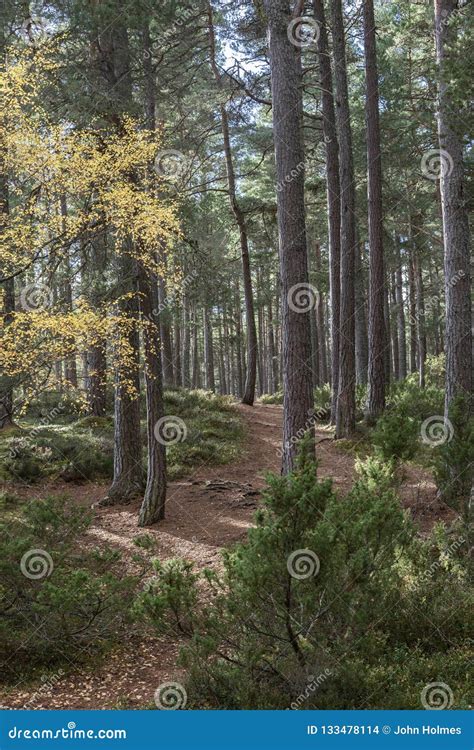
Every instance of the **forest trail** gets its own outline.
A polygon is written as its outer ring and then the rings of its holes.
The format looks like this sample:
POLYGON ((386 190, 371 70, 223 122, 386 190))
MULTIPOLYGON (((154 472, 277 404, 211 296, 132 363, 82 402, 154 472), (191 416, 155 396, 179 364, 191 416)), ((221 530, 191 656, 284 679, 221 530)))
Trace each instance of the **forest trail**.
MULTIPOLYGON (((282 410, 280 406, 257 404, 253 407, 237 405, 245 426, 245 437, 241 457, 237 462, 222 466, 201 466, 184 479, 170 484, 167 505, 167 518, 157 526, 145 529, 136 528, 139 503, 113 508, 98 508, 94 524, 88 533, 92 544, 103 542, 120 550, 129 567, 133 569, 132 555, 138 551, 132 540, 140 533, 145 532, 154 538, 156 546, 152 554, 162 560, 180 556, 190 559, 200 568, 218 566, 221 548, 245 537, 257 505, 267 471, 278 472, 280 467, 279 447, 281 438, 282 410)), ((53 679, 46 677, 38 685, 32 708, 142 708, 153 705, 154 690, 165 681, 182 681, 182 672, 177 666, 180 638, 155 637, 136 628, 131 629, 125 642, 98 665, 85 667, 72 664, 67 674, 54 674, 53 679)), ((428 472, 408 466, 403 469, 403 483, 400 492, 404 506, 411 508, 422 529, 430 527, 435 519, 446 516, 446 509, 440 508, 435 498, 435 487, 428 472)), ((321 426, 316 432, 320 477, 332 477, 336 490, 348 490, 354 474, 354 457, 347 449, 328 439, 332 432, 321 426)), ((16 686, 0 693, 0 704, 6 707, 20 708, 30 701, 35 690, 20 683, 16 686)), ((68 494, 90 504, 103 494, 103 485, 66 486, 47 489, 68 494)), ((40 488, 34 492, 41 495, 40 488)))

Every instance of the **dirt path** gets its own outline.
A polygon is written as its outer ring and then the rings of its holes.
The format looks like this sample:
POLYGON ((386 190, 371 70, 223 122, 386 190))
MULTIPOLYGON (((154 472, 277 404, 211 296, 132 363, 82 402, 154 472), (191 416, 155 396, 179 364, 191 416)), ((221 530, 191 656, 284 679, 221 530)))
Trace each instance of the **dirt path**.
MULTIPOLYGON (((260 405, 237 407, 246 425, 246 438, 241 458, 234 464, 219 467, 203 465, 184 480, 170 484, 167 505, 167 518, 155 528, 145 530, 155 539, 156 549, 153 554, 163 560, 180 556, 194 561, 198 567, 218 565, 220 548, 245 537, 253 516, 267 471, 279 471, 280 461, 278 453, 281 437, 282 410, 280 406, 260 405)), ((138 629, 131 632, 121 648, 107 657, 106 661, 93 669, 70 664, 67 673, 46 677, 34 688, 19 684, 5 692, 0 691, 0 705, 20 708, 29 702, 29 708, 140 708, 153 705, 154 690, 165 681, 181 681, 183 673, 175 666, 180 645, 179 640, 143 636, 138 629)), ((140 531, 136 525, 138 504, 98 510, 95 522, 89 533, 95 542, 103 542, 120 549, 125 559, 130 559, 136 550, 133 539, 140 531)), ((411 508, 423 528, 431 526, 434 519, 447 514, 435 501, 435 488, 428 473, 407 466, 401 494, 404 505, 411 508)), ((336 490, 345 490, 350 486, 354 470, 354 458, 348 451, 328 439, 330 432, 323 429, 317 431, 319 472, 322 477, 332 476, 336 490)), ((103 486, 71 487, 54 488, 89 503, 103 496, 103 486)), ((44 488, 39 487, 34 494, 44 495, 44 488)))

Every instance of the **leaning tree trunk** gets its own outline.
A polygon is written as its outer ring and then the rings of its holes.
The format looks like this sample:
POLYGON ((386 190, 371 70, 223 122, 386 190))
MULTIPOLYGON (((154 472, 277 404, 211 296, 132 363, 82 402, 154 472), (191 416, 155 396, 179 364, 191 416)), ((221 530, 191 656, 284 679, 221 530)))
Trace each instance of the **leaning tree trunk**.
MULTIPOLYGON (((306 433, 313 433, 313 403, 311 363, 310 305, 307 299, 302 303, 301 295, 308 292, 308 278, 304 194, 304 154, 302 136, 302 78, 300 50, 290 42, 287 31, 291 17, 287 0, 264 0, 268 22, 268 28, 272 97, 272 106, 277 184, 282 188, 277 191, 277 204, 282 310, 283 388, 284 395, 282 472, 287 473, 293 469, 299 438, 306 433), (290 181, 286 180, 288 175, 297 175, 290 181)), ((314 458, 314 446, 309 454, 314 458)))
POLYGON ((216 60, 215 38, 212 7, 210 1, 207 8, 208 12, 208 28, 210 48, 210 64, 219 93, 220 99, 220 105, 221 125, 227 174, 227 180, 230 205, 238 227, 240 240, 244 295, 247 327, 247 369, 245 387, 242 402, 248 405, 253 405, 255 397, 255 392, 257 365, 257 335, 255 319, 247 226, 244 214, 237 198, 235 174, 230 138, 229 120, 226 108, 222 101, 223 91, 222 77, 219 72, 216 60))
POLYGON ((384 256, 383 247, 382 180, 379 111, 378 77, 375 26, 373 0, 365 0, 363 4, 364 14, 364 39, 365 61, 366 104, 367 154, 368 197, 369 277, 368 361, 368 389, 366 418, 369 423, 374 423, 385 408, 385 378, 384 363, 386 340, 384 314, 384 256))
POLYGON ((326 173, 330 267, 329 281, 330 289, 331 324, 331 379, 332 389, 331 412, 331 425, 336 423, 339 370, 340 303, 340 264, 341 242, 341 214, 339 168, 339 149, 337 137, 332 78, 324 4, 324 0, 314 0, 314 13, 315 19, 319 25, 318 46, 318 58, 320 74, 321 96, 324 138, 326 149, 326 173))
POLYGON ((340 272, 341 282, 339 372, 336 438, 350 437, 355 429, 355 321, 354 317, 355 305, 355 262, 356 240, 355 205, 355 190, 353 166, 352 140, 347 79, 345 36, 341 0, 332 0, 332 15, 334 70, 336 94, 336 118, 339 143, 341 213, 341 263, 340 272))
POLYGON ((464 411, 472 411, 472 344, 470 278, 470 250, 467 199, 464 190, 462 139, 459 129, 461 125, 456 115, 456 109, 451 100, 448 81, 450 57, 455 54, 454 44, 456 40, 452 17, 459 4, 456 0, 435 0, 436 55, 439 72, 438 103, 438 133, 442 168, 440 185, 441 193, 445 255, 444 261, 445 279, 446 321, 445 335, 446 375, 445 410, 447 417, 452 401, 458 397, 464 399, 464 411))

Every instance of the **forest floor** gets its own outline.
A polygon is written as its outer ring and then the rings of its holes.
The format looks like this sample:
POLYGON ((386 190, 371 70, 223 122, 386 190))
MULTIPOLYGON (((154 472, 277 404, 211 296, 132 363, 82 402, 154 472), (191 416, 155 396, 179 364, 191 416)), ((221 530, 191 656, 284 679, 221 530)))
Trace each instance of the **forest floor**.
MULTIPOLYGON (((278 472, 280 467, 278 451, 281 438, 282 406, 256 404, 253 408, 241 405, 237 407, 245 426, 245 439, 240 460, 225 466, 202 465, 185 479, 170 484, 167 503, 167 518, 157 526, 146 530, 156 543, 152 554, 162 560, 182 556, 194 562, 198 568, 219 566, 221 548, 244 538, 251 523, 268 471, 278 472)), ((138 708, 154 707, 154 692, 159 685, 167 681, 182 681, 183 674, 176 664, 181 640, 152 636, 137 626, 130 630, 125 640, 102 661, 85 666, 69 663, 65 653, 65 669, 53 675, 44 675, 37 685, 24 683, 20 676, 17 684, 0 690, 0 703, 3 707, 20 708, 28 703, 29 708, 73 709, 138 708)), ((449 519, 451 512, 437 501, 434 483, 428 471, 412 465, 402 466, 401 500, 404 506, 410 509, 422 532, 429 529, 437 519, 449 519)), ((138 551, 133 539, 140 533, 136 523, 138 508, 138 503, 111 508, 98 508, 93 525, 88 532, 95 543, 100 542, 119 549, 133 570, 132 556, 138 551)), ((331 440, 331 430, 320 428, 316 433, 320 477, 332 477, 336 491, 346 491, 351 485, 354 474, 354 451, 331 440)), ((66 494, 85 504, 93 504, 104 495, 104 485, 91 483, 86 485, 38 485, 28 491, 28 497, 43 497, 47 494, 66 494)))

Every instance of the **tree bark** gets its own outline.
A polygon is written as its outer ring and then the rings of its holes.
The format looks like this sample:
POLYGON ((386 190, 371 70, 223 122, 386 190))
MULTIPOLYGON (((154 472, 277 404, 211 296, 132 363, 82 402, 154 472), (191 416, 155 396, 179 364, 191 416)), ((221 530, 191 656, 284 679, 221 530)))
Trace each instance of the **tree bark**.
POLYGON ((140 510, 138 526, 148 526, 164 518, 167 483, 166 466, 166 445, 158 440, 155 434, 155 428, 160 419, 164 417, 163 382, 162 371, 160 330, 156 312, 158 305, 158 291, 156 281, 141 267, 139 274, 140 308, 142 322, 144 353, 144 368, 147 420, 147 478, 144 496, 140 510))
MULTIPOLYGON (((327 356, 326 345, 326 336, 324 314, 325 316, 325 297, 321 288, 317 296, 316 312, 316 321, 318 345, 319 384, 323 385, 328 382, 327 356)), ((318 278, 321 278, 321 249, 319 243, 316 243, 315 248, 316 270, 318 278)), ((318 284, 319 287, 322 285, 318 284)))
POLYGON ((325 13, 324 0, 314 0, 314 11, 315 19, 319 25, 318 46, 318 58, 320 74, 322 114, 323 118, 323 129, 326 152, 326 172, 330 266, 329 281, 330 287, 331 325, 331 381, 332 391, 331 414, 331 425, 336 423, 339 369, 340 309, 340 290, 341 278, 340 265, 341 243, 341 213, 339 167, 339 147, 337 137, 332 77, 325 13))
MULTIPOLYGON (((130 256, 131 238, 127 238, 118 255, 116 265, 118 299, 117 308, 119 315, 125 319, 130 327, 126 332, 118 331, 117 335, 125 340, 128 355, 123 359, 118 345, 118 359, 115 375, 114 423, 114 477, 106 498, 100 503, 109 505, 127 501, 142 493, 143 485, 142 450, 141 446, 139 400, 139 331, 138 277, 136 263, 130 256)), ((99 30, 92 42, 92 54, 104 91, 106 102, 113 101, 113 108, 104 110, 104 120, 119 133, 122 127, 121 115, 129 110, 132 102, 132 89, 128 35, 122 19, 115 19, 114 23, 99 30)), ((130 174, 130 181, 135 177, 130 174)))
MULTIPOLYGON (((302 134, 302 77, 300 51, 289 40, 287 30, 291 17, 287 0, 264 0, 267 17, 271 76, 273 125, 277 184, 282 188, 277 191, 277 213, 278 217, 282 312, 283 386, 284 399, 283 408, 283 444, 282 471, 287 474, 294 466, 299 437, 307 433, 313 435, 313 403, 311 363, 311 344, 309 311, 306 305, 305 311, 297 310, 298 292, 308 287, 308 277, 304 193, 304 156, 302 134), (288 175, 296 175, 291 181, 287 180, 288 175)), ((314 445, 309 453, 314 458, 314 445)))
POLYGON ((220 106, 221 124, 224 147, 230 205, 238 227, 240 240, 244 294, 247 328, 247 367, 245 387, 242 402, 248 405, 254 405, 255 393, 257 362, 257 336, 254 309, 247 226, 244 214, 237 198, 235 174, 230 138, 229 120, 226 108, 222 100, 223 86, 216 60, 215 40, 212 5, 208 1, 208 26, 210 49, 210 59, 211 67, 220 97, 220 106))
POLYGON ((363 4, 366 96, 367 162, 368 190, 369 281, 368 357, 368 390, 366 418, 369 423, 374 423, 385 408, 385 381, 384 362, 386 343, 384 313, 384 264, 382 215, 382 181, 377 60, 375 26, 373 0, 365 0, 363 4))
POLYGON ((332 18, 334 69, 336 96, 336 117, 339 145, 341 212, 341 261, 340 272, 341 282, 339 367, 338 400, 336 420, 336 438, 350 437, 355 429, 355 291, 354 287, 356 238, 355 211, 355 193, 353 163, 352 141, 347 78, 345 36, 341 0, 332 0, 332 18))
POLYGON ((445 412, 447 417, 453 400, 459 397, 464 398, 464 410, 470 413, 472 409, 472 320, 470 286, 470 244, 467 208, 467 199, 464 189, 464 171, 461 135, 458 130, 459 125, 449 90, 449 64, 454 54, 455 30, 451 22, 459 4, 456 0, 434 0, 435 16, 436 56, 439 74, 437 119, 439 144, 445 167, 441 173, 440 185, 442 208, 445 255, 444 260, 445 282, 446 318, 445 337, 446 373, 445 412))
POLYGON ((361 244, 358 240, 356 249, 355 270, 355 344, 356 366, 356 383, 362 385, 367 385, 368 355, 367 322, 366 307, 366 298, 361 253, 361 244))
POLYGON ((395 292, 396 298, 397 323, 398 331, 399 353, 399 378, 403 381, 407 376, 407 354, 404 305, 403 294, 403 279, 402 262, 400 244, 400 237, 396 236, 395 240, 396 258, 397 267, 395 272, 396 276, 395 292))

